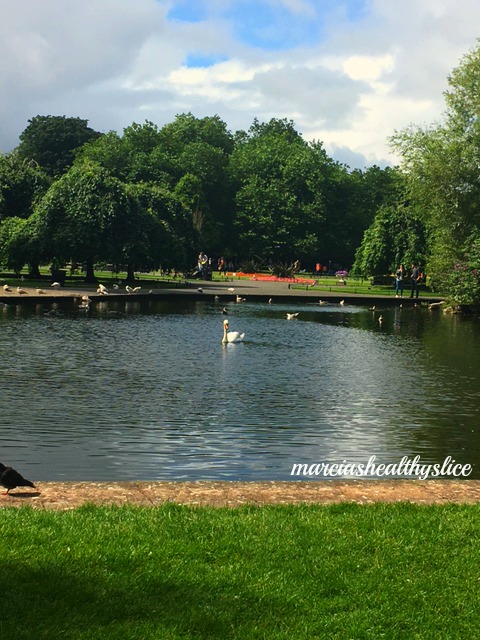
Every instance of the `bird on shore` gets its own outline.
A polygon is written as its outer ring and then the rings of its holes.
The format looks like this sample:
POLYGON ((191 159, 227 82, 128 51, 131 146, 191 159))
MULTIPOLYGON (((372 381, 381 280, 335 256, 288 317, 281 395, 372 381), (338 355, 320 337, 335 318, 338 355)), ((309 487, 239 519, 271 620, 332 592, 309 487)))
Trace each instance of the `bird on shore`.
POLYGON ((8 284, 4 284, 3 287, 4 291, 7 292, 12 292, 11 286, 10 288, 8 284))
POLYGON ((119 285, 115 283, 114 285, 113 283, 113 288, 114 290, 118 290, 119 289, 119 285))
POLYGON ((297 318, 299 315, 299 313, 289 313, 287 312, 286 316, 288 320, 291 320, 297 318))
POLYGON ((22 295, 26 295, 29 293, 24 289, 22 288, 17 286, 17 294, 22 295))
POLYGON ((431 303, 428 305, 428 309, 432 310, 433 309, 438 308, 445 304, 445 301, 441 301, 439 302, 435 302, 431 303))
POLYGON ((9 495, 9 491, 17 487, 30 487, 35 488, 35 485, 30 481, 26 479, 17 471, 11 467, 6 466, 2 463, 0 463, 0 484, 8 490, 4 493, 9 495))
POLYGON ((108 294, 108 290, 107 289, 103 284, 99 283, 98 285, 97 292, 98 293, 102 295, 106 295, 108 294))
POLYGON ((37 288, 36 291, 37 294, 40 295, 45 295, 45 291, 43 289, 37 288))
POLYGON ((233 293, 235 291, 234 287, 229 287, 228 290, 229 292, 233 293))
POLYGON ((56 289, 60 288, 61 284, 58 282, 54 282, 50 285, 55 289, 56 289))
POLYGON ((199 293, 203 293, 203 289, 200 287, 198 287, 197 290, 199 293))

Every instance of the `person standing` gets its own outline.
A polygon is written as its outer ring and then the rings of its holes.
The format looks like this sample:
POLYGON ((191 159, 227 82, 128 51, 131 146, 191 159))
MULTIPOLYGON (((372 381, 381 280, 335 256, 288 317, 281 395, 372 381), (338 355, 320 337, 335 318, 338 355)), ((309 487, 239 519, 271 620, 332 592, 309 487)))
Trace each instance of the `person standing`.
POLYGON ((414 297, 418 298, 419 294, 419 287, 418 287, 421 277, 420 270, 417 264, 413 262, 412 266, 411 281, 411 287, 410 298, 414 298, 414 297))
POLYGON ((403 297, 405 271, 404 270, 403 264, 400 264, 395 274, 395 297, 403 297))

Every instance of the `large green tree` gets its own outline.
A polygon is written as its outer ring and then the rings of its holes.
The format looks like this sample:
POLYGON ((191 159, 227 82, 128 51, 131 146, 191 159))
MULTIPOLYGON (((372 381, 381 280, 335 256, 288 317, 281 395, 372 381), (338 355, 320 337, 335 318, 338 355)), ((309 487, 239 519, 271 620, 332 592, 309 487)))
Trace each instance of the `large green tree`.
POLYGON ((10 217, 26 218, 30 216, 38 199, 45 193, 51 182, 45 173, 35 161, 22 158, 15 152, 0 157, 0 220, 10 217))
POLYGON ((480 217, 480 46, 464 56, 459 65, 448 78, 449 89, 445 92, 446 108, 442 122, 424 128, 412 126, 392 136, 391 142, 394 149, 402 156, 401 166, 408 179, 410 195, 428 230, 429 246, 428 267, 433 283, 446 288, 446 292, 454 295, 454 291, 449 288, 450 276, 456 264, 465 260, 470 247, 476 245, 469 240, 479 234, 480 217))
POLYGON ((39 204, 35 213, 36 232, 41 244, 44 259, 82 263, 86 266, 87 280, 94 280, 93 266, 97 261, 108 262, 128 269, 129 278, 133 276, 134 267, 144 267, 151 259, 151 239, 155 237, 156 220, 142 207, 140 202, 124 183, 113 177, 103 168, 93 163, 84 162, 76 165, 53 184, 39 204))
POLYGON ((20 136, 20 143, 17 148, 17 152, 20 157, 28 161, 33 160, 49 175, 53 177, 60 176, 72 165, 76 150, 87 142, 102 135, 88 126, 88 121, 77 117, 55 116, 50 115, 46 116, 38 115, 28 121, 28 125, 20 136))

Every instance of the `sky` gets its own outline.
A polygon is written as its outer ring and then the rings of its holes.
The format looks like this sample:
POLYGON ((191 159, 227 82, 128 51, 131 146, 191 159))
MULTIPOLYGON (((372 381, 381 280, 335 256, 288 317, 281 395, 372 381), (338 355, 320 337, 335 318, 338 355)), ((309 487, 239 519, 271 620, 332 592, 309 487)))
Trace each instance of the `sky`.
POLYGON ((388 146, 388 137, 412 123, 424 127, 442 118, 448 75, 471 49, 477 47, 480 34, 480 1, 471 0, 41 0, 0 0, 0 152, 7 153, 19 143, 19 136, 36 114, 85 118, 96 131, 121 131, 133 123, 153 122, 160 127, 174 120, 177 114, 190 112, 198 118, 218 115, 232 132, 249 129, 255 117, 262 123, 274 118, 291 119, 305 140, 322 142, 330 157, 355 169, 398 163, 388 146))

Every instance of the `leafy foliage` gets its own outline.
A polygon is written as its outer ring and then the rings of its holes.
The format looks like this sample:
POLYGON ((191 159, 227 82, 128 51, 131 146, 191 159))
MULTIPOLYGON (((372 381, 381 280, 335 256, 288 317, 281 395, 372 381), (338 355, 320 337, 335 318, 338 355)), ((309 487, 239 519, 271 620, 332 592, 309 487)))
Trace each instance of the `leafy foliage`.
POLYGON ((20 144, 17 149, 19 156, 27 160, 34 160, 49 176, 58 176, 65 172, 73 162, 75 151, 88 141, 100 136, 101 134, 88 127, 88 121, 80 118, 68 118, 64 116, 42 116, 38 115, 30 120, 27 127, 20 136, 20 144))

